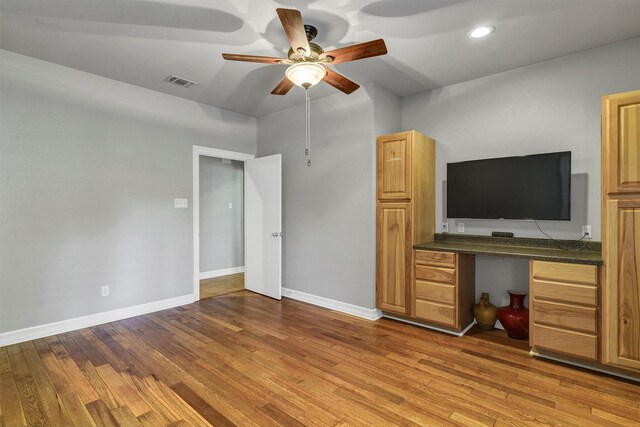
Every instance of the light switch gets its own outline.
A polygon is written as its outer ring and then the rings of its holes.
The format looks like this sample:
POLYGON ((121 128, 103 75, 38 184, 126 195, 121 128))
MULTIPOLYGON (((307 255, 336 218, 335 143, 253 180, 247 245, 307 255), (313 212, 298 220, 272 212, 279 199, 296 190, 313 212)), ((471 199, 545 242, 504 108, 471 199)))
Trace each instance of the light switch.
POLYGON ((188 199, 187 199, 178 198, 174 199, 174 207, 177 208, 188 208, 188 199))
POLYGON ((463 233, 465 232, 465 224, 463 223, 458 223, 457 226, 458 232, 463 233))
POLYGON ((232 209, 233 208, 232 203, 233 202, 229 202, 228 205, 229 209, 232 209))

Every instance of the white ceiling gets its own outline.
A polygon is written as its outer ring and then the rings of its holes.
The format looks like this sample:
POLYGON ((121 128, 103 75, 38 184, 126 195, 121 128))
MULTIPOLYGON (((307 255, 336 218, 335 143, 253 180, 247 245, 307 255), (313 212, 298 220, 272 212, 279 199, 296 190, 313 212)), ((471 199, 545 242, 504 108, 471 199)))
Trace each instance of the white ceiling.
MULTIPOLYGON (((223 61, 222 52, 278 56, 286 56, 287 41, 275 12, 277 6, 301 9, 305 23, 317 26, 319 33, 315 41, 326 50, 384 37, 389 55, 334 66, 338 71, 360 84, 375 82, 402 96, 473 79, 626 39, 640 36, 640 0, 243 0, 0 0, 0 48, 136 85, 256 117, 300 103, 304 98, 304 90, 295 87, 286 97, 268 94, 283 77, 285 66, 223 61), (466 33, 479 24, 495 25, 495 33, 484 39, 470 39, 466 33), (188 88, 175 87, 163 81, 170 73, 199 83, 188 88)), ((322 83, 311 89, 311 96, 316 98, 335 93, 336 89, 322 83)))

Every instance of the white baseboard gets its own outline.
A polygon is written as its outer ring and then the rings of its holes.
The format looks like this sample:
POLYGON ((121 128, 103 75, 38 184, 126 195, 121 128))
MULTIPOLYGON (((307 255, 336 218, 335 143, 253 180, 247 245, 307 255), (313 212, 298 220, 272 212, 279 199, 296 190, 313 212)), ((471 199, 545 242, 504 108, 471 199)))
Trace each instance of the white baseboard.
POLYGON ((240 267, 235 267, 224 269, 210 271, 204 272, 200 272, 199 276, 200 280, 229 275, 233 274, 242 273, 244 272, 244 266, 238 266, 240 267))
POLYGON ((323 297, 322 297, 283 287, 282 290, 282 296, 326 308, 372 321, 381 318, 382 314, 380 310, 366 308, 323 297))
POLYGON ((465 335, 468 331, 476 323, 474 322, 470 323, 466 328, 459 332, 449 330, 435 326, 413 321, 403 318, 398 317, 384 313, 383 317, 410 324, 433 330, 444 333, 460 337, 465 335))
POLYGON ((581 363, 575 360, 571 360, 565 358, 538 352, 533 349, 531 349, 529 353, 530 356, 547 359, 557 362, 560 362, 565 364, 595 371, 602 373, 619 377, 638 382, 640 382, 640 378, 632 375, 628 375, 624 373, 617 370, 611 370, 601 367, 597 366, 587 363, 581 363))
POLYGON ((109 311, 75 318, 2 333, 0 333, 0 347, 45 337, 93 326, 167 309, 187 304, 194 302, 192 294, 171 298, 109 311))

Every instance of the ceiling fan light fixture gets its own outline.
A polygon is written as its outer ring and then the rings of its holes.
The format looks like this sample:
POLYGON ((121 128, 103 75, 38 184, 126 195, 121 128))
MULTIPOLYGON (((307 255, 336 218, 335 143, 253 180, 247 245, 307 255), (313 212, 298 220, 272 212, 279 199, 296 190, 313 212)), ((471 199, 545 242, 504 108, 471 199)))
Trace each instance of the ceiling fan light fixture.
POLYGON ((292 65, 286 69, 285 75, 291 82, 300 87, 307 89, 315 85, 326 76, 326 69, 320 64, 312 62, 301 62, 292 65))

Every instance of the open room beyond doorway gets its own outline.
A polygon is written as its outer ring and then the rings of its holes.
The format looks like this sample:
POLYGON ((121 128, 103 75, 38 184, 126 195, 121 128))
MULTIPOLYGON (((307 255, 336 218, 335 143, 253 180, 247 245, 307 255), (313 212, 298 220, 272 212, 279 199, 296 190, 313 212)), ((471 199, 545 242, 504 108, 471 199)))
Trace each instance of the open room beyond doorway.
POLYGON ((244 165, 241 161, 205 156, 200 156, 200 259, 200 299, 237 291, 244 289, 244 244, 243 183, 244 165))
POLYGON ((251 159, 252 155, 231 152, 203 147, 194 147, 194 273, 194 298, 199 299, 244 290, 244 200, 243 190, 244 160, 251 159))

